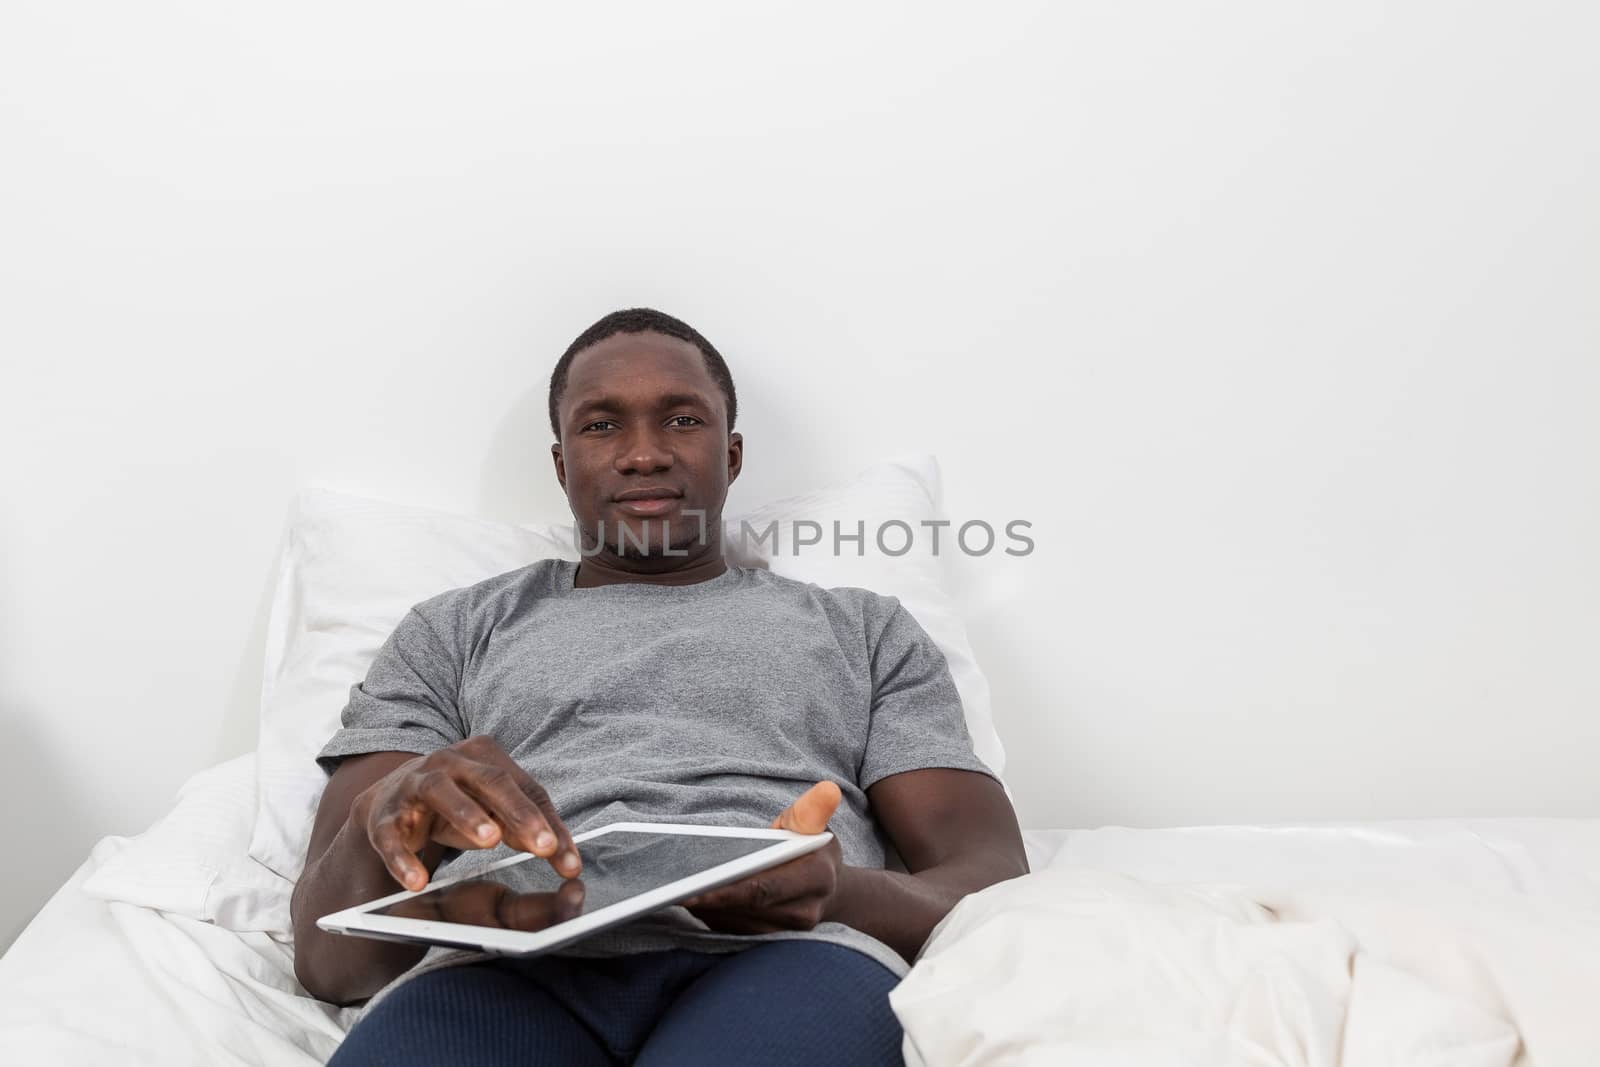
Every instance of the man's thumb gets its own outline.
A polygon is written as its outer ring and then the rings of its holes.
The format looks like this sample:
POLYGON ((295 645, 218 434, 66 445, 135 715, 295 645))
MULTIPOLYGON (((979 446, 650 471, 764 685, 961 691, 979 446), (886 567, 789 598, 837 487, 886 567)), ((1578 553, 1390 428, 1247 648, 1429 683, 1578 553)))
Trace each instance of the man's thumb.
POLYGON ((839 787, 831 781, 821 781, 806 791, 773 821, 772 828, 807 834, 822 833, 826 828, 829 820, 841 801, 842 795, 839 787))

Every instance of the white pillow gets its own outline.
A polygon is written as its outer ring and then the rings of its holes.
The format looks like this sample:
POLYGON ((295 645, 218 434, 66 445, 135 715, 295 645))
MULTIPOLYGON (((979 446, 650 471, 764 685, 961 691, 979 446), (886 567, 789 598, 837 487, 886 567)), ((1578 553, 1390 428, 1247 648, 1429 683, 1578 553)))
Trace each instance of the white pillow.
POLYGON ((180 787, 174 809, 101 865, 82 884, 84 892, 104 900, 123 901, 210 922, 235 931, 259 931, 288 936, 291 928, 289 903, 294 883, 247 855, 257 805, 256 754, 246 754, 194 775, 180 787))
MULTIPOLYGON (((320 489, 307 489, 295 500, 267 634, 259 746, 259 804, 249 854, 286 878, 299 877, 313 817, 327 777, 313 758, 337 729, 351 687, 361 681, 382 644, 412 606, 437 594, 519 568, 542 558, 577 559, 570 517, 547 525, 518 526, 368 500, 320 489)), ((920 456, 876 465, 837 488, 775 502, 745 515, 724 516, 733 537, 724 550, 731 561, 826 587, 855 586, 897 597, 943 651, 961 697, 976 755, 998 775, 1005 757, 990 714, 989 691, 943 581, 943 559, 924 549, 922 521, 941 519, 939 468, 933 456, 920 456), (918 547, 900 556, 885 555, 874 542, 878 524, 891 518, 907 523, 919 536, 918 547), (824 543, 795 553, 789 534, 799 519, 821 524, 824 543), (838 557, 832 553, 832 522, 838 519, 847 535, 864 521, 866 533, 860 556, 852 541, 838 557), (779 522, 778 555, 772 541, 737 537, 743 520, 757 533, 779 522)), ((903 534, 885 537, 890 550, 899 550, 903 534)))

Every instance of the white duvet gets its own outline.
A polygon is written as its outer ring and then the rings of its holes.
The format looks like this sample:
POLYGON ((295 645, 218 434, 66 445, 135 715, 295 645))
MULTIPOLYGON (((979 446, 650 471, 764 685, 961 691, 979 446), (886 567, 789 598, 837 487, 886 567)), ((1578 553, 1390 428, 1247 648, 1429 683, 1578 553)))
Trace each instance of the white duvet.
POLYGON ((1123 1065, 1220 1065, 1346 1067, 1388 1065, 1590 1067, 1600 1063, 1600 910, 1511 893, 1486 894, 1435 882, 1408 892, 1250 888, 1237 885, 1161 884, 1093 868, 1061 864, 967 898, 943 923, 890 1001, 906 1029, 905 1053, 911 1067, 984 1064, 1119 1067, 1123 1065))

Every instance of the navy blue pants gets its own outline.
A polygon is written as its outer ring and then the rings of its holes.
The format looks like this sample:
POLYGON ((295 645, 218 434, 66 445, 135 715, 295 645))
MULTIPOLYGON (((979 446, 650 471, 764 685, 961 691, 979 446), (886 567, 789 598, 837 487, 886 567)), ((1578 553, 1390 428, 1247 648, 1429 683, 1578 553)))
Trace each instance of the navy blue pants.
POLYGON ((882 964, 850 948, 817 940, 774 941, 724 955, 682 949, 610 958, 539 957, 485 961, 430 971, 401 985, 362 1018, 330 1061, 330 1067, 458 1063, 474 1067, 563 1065, 586 1067, 744 1064, 901 1065, 902 1030, 886 998, 899 979, 882 964))

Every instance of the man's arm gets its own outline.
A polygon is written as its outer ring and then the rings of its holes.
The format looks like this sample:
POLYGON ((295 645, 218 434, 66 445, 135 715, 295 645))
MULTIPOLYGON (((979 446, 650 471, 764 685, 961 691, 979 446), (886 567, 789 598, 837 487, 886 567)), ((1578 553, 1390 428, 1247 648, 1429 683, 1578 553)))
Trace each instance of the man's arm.
MULTIPOLYGON (((298 980, 314 997, 337 1004, 348 1004, 370 996, 395 976, 417 963, 426 952, 426 946, 351 937, 321 930, 314 924, 320 916, 383 897, 402 888, 388 870, 382 856, 372 847, 363 823, 351 819, 352 805, 361 793, 404 763, 419 758, 412 753, 380 752, 344 759, 331 778, 319 804, 303 872, 294 889, 290 907, 295 937, 295 969, 298 980)), ((430 874, 442 860, 445 847, 431 842, 419 858, 430 874)))
POLYGON ((319 806, 305 870, 294 891, 290 909, 296 938, 295 972, 303 987, 319 998, 343 1005, 366 998, 421 959, 427 947, 328 933, 315 927, 317 917, 385 896, 401 888, 420 891, 431 878, 447 849, 488 849, 503 844, 546 858, 564 879, 581 873, 581 858, 546 791, 487 736, 474 736, 424 756, 382 751, 348 759, 335 770, 319 806))
POLYGON ((822 917, 870 934, 898 951, 909 962, 915 958, 932 930, 965 895, 1029 872, 1019 824, 1008 797, 996 779, 974 771, 938 768, 904 772, 881 779, 866 790, 873 814, 899 853, 909 873, 847 866, 841 867, 835 891, 822 917))
MULTIPOLYGON (((908 771, 882 778, 866 791, 874 815, 900 853, 909 873, 844 866, 839 841, 786 863, 682 902, 714 930, 753 934, 792 929, 809 930, 821 921, 836 921, 873 935, 912 961, 934 927, 964 895, 1029 871, 1015 814, 1000 784, 981 772, 945 768, 908 771)), ((842 796, 837 784, 824 781, 808 790, 775 819, 772 827, 810 835, 824 831, 842 796)))

